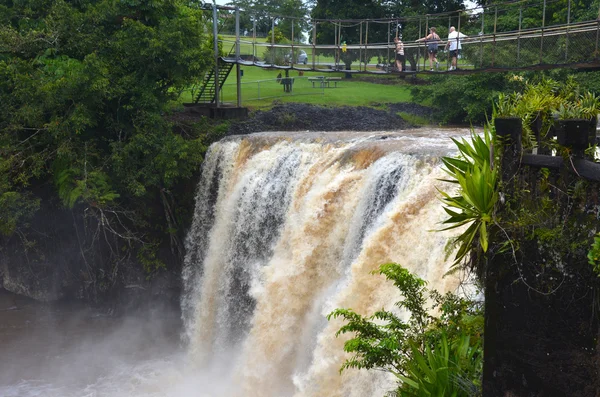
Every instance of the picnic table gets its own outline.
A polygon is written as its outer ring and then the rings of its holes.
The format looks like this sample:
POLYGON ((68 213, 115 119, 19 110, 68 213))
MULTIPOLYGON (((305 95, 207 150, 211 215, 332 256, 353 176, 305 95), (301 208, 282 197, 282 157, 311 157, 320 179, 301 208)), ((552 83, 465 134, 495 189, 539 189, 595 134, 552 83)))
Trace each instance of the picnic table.
POLYGON ((281 79, 281 83, 283 86, 284 93, 285 92, 292 92, 292 86, 294 82, 294 79, 289 77, 285 77, 281 79))
POLYGON ((339 77, 331 77, 319 76, 315 76, 313 77, 309 77, 308 79, 312 84, 312 88, 331 88, 330 84, 333 83, 334 87, 332 88, 337 88, 337 83, 343 78, 339 77), (315 85, 318 83, 318 86, 315 85))

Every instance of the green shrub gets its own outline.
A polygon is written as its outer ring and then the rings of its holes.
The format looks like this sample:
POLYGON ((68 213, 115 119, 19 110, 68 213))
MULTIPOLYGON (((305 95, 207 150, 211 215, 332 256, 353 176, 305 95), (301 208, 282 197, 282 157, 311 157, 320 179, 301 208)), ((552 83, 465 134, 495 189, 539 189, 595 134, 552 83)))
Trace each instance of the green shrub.
POLYGON ((428 291, 425 281, 413 275, 406 269, 395 263, 389 263, 381 266, 377 273, 382 274, 400 290, 403 299, 396 303, 397 307, 410 315, 406 321, 391 312, 383 309, 370 316, 364 316, 349 309, 336 309, 328 315, 328 319, 342 317, 346 322, 335 335, 352 333, 353 337, 344 343, 344 350, 353 355, 341 367, 340 372, 349 368, 382 370, 394 374, 398 379, 398 389, 392 393, 399 396, 426 395, 425 390, 436 390, 457 391, 458 394, 430 394, 437 396, 468 396, 473 391, 477 391, 480 385, 482 352, 480 337, 483 329, 483 320, 480 303, 448 293, 443 296, 434 290, 428 291), (432 309, 439 309, 440 317, 431 316, 426 306, 429 297, 433 302, 432 309))

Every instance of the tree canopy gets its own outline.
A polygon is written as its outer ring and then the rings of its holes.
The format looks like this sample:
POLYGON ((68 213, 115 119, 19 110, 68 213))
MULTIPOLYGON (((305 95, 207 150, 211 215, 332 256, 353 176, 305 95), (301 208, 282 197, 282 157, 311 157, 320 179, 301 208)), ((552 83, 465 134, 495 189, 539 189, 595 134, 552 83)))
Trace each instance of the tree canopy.
POLYGON ((205 145, 201 136, 190 131, 186 134, 176 133, 167 115, 179 92, 200 79, 212 59, 209 47, 201 45, 205 40, 205 18, 202 11, 183 0, 130 0, 117 2, 109 0, 25 0, 0 4, 0 158, 0 231, 5 235, 24 230, 41 201, 59 197, 66 208, 73 208, 85 203, 86 216, 96 216, 103 225, 113 225, 110 230, 131 241, 148 242, 135 229, 149 224, 146 219, 164 219, 152 226, 166 234, 176 220, 176 215, 165 208, 175 205, 167 192, 177 184, 189 177, 198 169, 205 145), (162 202, 165 207, 154 211, 149 202, 162 202), (49 187, 55 192, 48 197, 46 188, 40 194, 40 187, 49 187))

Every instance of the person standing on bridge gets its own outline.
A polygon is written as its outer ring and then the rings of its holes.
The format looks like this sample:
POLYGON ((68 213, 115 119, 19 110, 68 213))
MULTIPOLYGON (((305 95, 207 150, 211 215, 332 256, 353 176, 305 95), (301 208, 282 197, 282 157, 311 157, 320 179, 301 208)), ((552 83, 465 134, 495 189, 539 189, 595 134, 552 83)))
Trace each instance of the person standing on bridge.
POLYGON ((401 40, 397 37, 394 39, 395 45, 395 62, 397 70, 397 71, 401 72, 402 70, 402 66, 405 58, 404 51, 404 45, 401 40))
POLYGON ((451 58, 452 56, 451 66, 449 70, 457 70, 457 59, 460 54, 461 48, 461 44, 460 40, 463 38, 467 37, 467 36, 457 31, 454 26, 451 26, 447 42, 445 48, 447 51, 449 48, 449 54, 451 58))
POLYGON ((429 30, 430 33, 426 36, 415 41, 418 42, 425 41, 427 48, 429 59, 430 70, 433 71, 434 65, 435 64, 436 71, 439 65, 437 59, 438 45, 441 40, 439 36, 436 32, 436 28, 432 26, 429 30))

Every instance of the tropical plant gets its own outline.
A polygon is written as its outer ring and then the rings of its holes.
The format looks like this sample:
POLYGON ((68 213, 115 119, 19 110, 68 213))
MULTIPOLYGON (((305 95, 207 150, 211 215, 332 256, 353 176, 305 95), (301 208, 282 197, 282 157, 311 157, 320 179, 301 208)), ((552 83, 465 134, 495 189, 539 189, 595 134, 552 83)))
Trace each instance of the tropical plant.
POLYGON ((459 140, 452 138, 459 151, 458 157, 442 157, 446 172, 450 175, 451 179, 443 180, 458 185, 458 193, 453 196, 440 190, 444 204, 444 209, 450 217, 442 223, 451 225, 440 230, 448 230, 460 227, 469 226, 454 240, 458 247, 454 263, 456 265, 463 260, 473 247, 473 242, 478 238, 480 248, 485 253, 488 247, 488 226, 493 223, 493 212, 499 195, 498 190, 498 177, 497 168, 493 166, 493 160, 491 151, 492 139, 490 128, 486 126, 482 137, 473 133, 470 142, 464 139, 459 140))
POLYGON ((562 120, 569 119, 595 119, 600 112, 600 99, 594 93, 586 92, 570 101, 566 100, 559 104, 555 111, 557 118, 562 120))
POLYGON ((495 103, 493 115, 496 117, 517 117, 519 114, 518 109, 518 105, 521 99, 521 94, 517 93, 513 93, 509 94, 499 93, 497 99, 495 103))
MULTIPOLYGON (((409 315, 406 320, 388 310, 380 310, 370 316, 364 316, 349 309, 336 309, 327 316, 328 320, 340 317, 347 322, 337 331, 336 336, 348 333, 354 334, 344 345, 344 351, 353 354, 340 368, 340 373, 350 368, 382 370, 394 374, 398 380, 398 387, 391 395, 408 396, 427 394, 413 394, 417 390, 457 390, 456 396, 469 396, 470 391, 478 389, 480 382, 482 351, 480 341, 483 328, 483 320, 480 303, 449 293, 443 295, 434 290, 427 290, 425 281, 415 276, 399 264, 389 263, 381 266, 377 273, 385 275, 401 292, 403 299, 396 303, 396 307, 409 315), (429 297, 433 303, 432 308, 440 312, 439 318, 430 314, 426 306, 429 297)), ((453 394, 431 394, 439 397, 453 394)))
POLYGON ((397 395, 403 397, 443 397, 476 396, 481 386, 480 377, 483 366, 483 354, 481 340, 477 338, 473 339, 470 335, 463 333, 453 342, 449 342, 446 334, 442 332, 441 337, 430 344, 426 344, 424 348, 410 342, 412 357, 407 366, 408 376, 399 375, 403 383, 402 387, 398 390, 397 395))
POLYGON ((593 243, 587 255, 588 263, 593 266, 594 271, 600 276, 600 233, 597 233, 594 237, 593 243))

